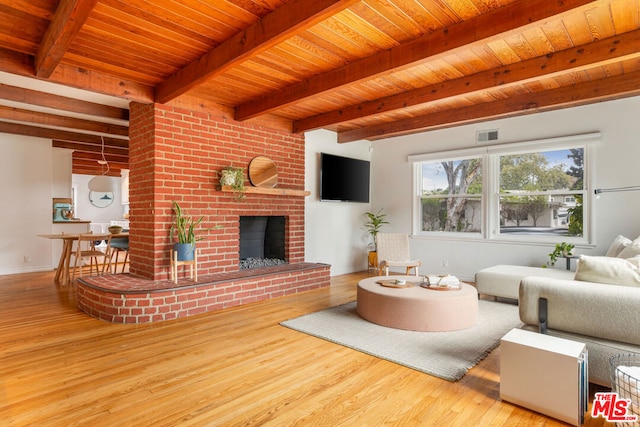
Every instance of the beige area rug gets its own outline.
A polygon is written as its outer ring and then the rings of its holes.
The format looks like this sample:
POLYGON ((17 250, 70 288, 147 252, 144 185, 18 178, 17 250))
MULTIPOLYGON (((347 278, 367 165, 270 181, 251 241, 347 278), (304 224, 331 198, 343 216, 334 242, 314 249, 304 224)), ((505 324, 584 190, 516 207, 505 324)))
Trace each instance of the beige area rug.
POLYGON ((356 301, 346 304, 281 322, 283 326, 357 350, 438 377, 451 381, 459 380, 474 366, 498 346, 501 338, 513 328, 521 326, 517 305, 481 300, 479 304, 477 325, 469 329, 449 332, 422 332, 408 331, 385 327, 363 320, 356 312, 356 301))

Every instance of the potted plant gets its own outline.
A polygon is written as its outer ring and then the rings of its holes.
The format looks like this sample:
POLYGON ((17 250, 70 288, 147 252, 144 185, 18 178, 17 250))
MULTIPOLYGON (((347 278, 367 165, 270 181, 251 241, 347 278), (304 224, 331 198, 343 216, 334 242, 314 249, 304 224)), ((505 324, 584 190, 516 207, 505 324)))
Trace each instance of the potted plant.
POLYGON ((553 267, 557 261, 558 257, 568 257, 572 256, 572 250, 574 249, 575 245, 566 242, 562 242, 555 245, 554 251, 549 254, 549 261, 542 267, 547 267, 547 265, 553 267))
POLYGON ((242 168, 231 166, 225 166, 220 172, 220 185, 225 186, 231 187, 233 191, 235 198, 239 200, 243 199, 245 197, 244 188, 244 173, 242 168))
POLYGON ((175 236, 177 241, 174 245, 174 249, 177 253, 178 259, 180 261, 189 261, 194 259, 195 242, 203 239, 203 237, 196 236, 196 227, 202 222, 203 218, 202 216, 197 219, 184 215, 180 205, 174 201, 173 204, 173 210, 175 214, 175 222, 171 225, 170 232, 170 238, 173 242, 175 236))
POLYGON ((389 223, 385 220, 386 214, 382 213, 382 208, 376 213, 370 212, 366 212, 367 220, 365 226, 368 232, 372 238, 372 243, 369 245, 371 249, 368 255, 368 259, 369 267, 377 268, 377 253, 376 251, 377 235, 384 224, 388 224, 389 223))

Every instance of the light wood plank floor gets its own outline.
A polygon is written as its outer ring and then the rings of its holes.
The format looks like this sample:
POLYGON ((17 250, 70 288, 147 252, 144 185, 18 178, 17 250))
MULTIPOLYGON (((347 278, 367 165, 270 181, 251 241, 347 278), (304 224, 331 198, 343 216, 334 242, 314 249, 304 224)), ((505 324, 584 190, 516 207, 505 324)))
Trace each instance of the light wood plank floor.
MULTIPOLYGON (((458 382, 452 383, 334 344, 279 326, 280 321, 354 300, 357 281, 368 273, 361 273, 334 277, 329 288, 178 320, 146 325, 114 325, 90 318, 76 309, 74 286, 56 287, 53 283, 53 272, 0 276, 0 426, 69 426, 73 425, 108 426, 248 426, 253 425, 280 426, 561 426, 565 424, 499 400, 499 348, 458 382)), ((607 425, 600 419, 587 419, 586 427, 607 425)))

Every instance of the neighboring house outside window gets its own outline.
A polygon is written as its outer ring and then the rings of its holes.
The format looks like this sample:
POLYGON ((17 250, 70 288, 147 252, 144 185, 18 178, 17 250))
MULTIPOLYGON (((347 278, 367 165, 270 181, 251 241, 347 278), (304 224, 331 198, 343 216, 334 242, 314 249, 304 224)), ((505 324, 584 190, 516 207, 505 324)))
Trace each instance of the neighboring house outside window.
POLYGON ((501 239, 507 240, 557 242, 563 241, 588 242, 589 235, 587 192, 587 156, 588 144, 577 141, 572 143, 562 142, 532 144, 517 144, 428 155, 411 156, 410 161, 414 162, 416 188, 414 208, 414 235, 436 235, 457 238, 501 239))

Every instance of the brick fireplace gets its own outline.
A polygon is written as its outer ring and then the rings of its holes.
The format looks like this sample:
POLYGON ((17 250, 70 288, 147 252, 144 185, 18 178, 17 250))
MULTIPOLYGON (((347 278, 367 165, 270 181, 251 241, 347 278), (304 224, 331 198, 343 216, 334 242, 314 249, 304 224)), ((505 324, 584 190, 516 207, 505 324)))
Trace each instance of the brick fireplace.
POLYGON ((155 280, 167 279, 169 272, 169 251, 171 244, 168 231, 173 219, 171 203, 177 200, 185 213, 195 217, 204 216, 202 227, 211 229, 197 245, 200 251, 199 273, 203 275, 238 271, 239 238, 240 216, 281 216, 286 218, 285 235, 285 257, 290 264, 304 262, 304 196, 247 193, 243 200, 237 200, 232 193, 223 192, 218 189, 218 172, 227 165, 243 167, 246 171, 251 160, 258 156, 266 156, 274 161, 278 170, 278 188, 304 190, 305 155, 303 135, 237 122, 220 115, 206 114, 160 104, 135 104, 131 105, 130 164, 130 215, 132 234, 130 241, 132 274, 155 280))
POLYGON ((173 220, 172 201, 178 202, 186 215, 203 218, 202 227, 209 230, 200 234, 205 238, 197 243, 199 254, 198 277, 209 277, 212 283, 228 283, 234 280, 235 274, 239 272, 240 230, 240 217, 285 217, 283 225, 284 258, 289 266, 282 276, 287 278, 287 287, 280 292, 260 292, 261 280, 268 275, 269 286, 278 281, 278 272, 256 269, 254 281, 244 273, 241 278, 259 289, 254 293, 260 297, 247 299, 231 287, 218 298, 225 303, 210 305, 219 308, 312 288, 329 285, 329 266, 319 266, 320 274, 309 273, 309 263, 305 263, 304 247, 305 229, 305 208, 304 195, 286 193, 267 194, 248 192, 243 200, 236 199, 232 193, 220 191, 218 173, 223 167, 231 165, 245 168, 245 175, 250 161, 257 156, 267 156, 275 162, 278 172, 278 188, 293 190, 304 190, 305 161, 304 136, 253 124, 236 122, 221 113, 198 112, 170 105, 132 103, 130 110, 130 273, 132 277, 155 281, 165 281, 169 278, 170 250, 169 228, 173 220), (295 264, 304 264, 305 277, 313 277, 312 283, 303 279, 298 290, 295 272, 295 264))
POLYGON ((239 241, 239 259, 240 269, 251 269, 284 264, 286 260, 286 217, 282 216, 240 216, 239 241))

